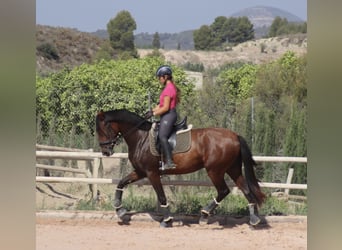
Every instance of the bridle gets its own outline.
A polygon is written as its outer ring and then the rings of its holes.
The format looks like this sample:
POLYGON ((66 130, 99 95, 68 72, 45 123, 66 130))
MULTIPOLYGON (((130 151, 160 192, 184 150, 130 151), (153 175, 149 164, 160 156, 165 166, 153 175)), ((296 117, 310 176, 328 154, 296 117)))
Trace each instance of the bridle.
POLYGON ((121 137, 121 133, 120 133, 113 139, 102 142, 99 143, 100 146, 105 146, 109 145, 113 147, 118 144, 118 141, 121 137))
POLYGON ((125 133, 123 134, 120 132, 119 131, 115 137, 113 136, 114 132, 111 126, 110 127, 110 122, 106 122, 105 126, 108 133, 105 133, 106 137, 111 139, 106 141, 102 142, 99 143, 100 146, 106 146, 111 145, 109 146, 113 147, 118 144, 118 142, 121 138, 122 137, 129 135, 131 133, 146 121, 148 120, 144 119, 143 120, 129 130, 125 133), (115 138, 110 138, 113 137, 115 138))
POLYGON ((99 145, 102 146, 107 146, 109 145, 113 147, 117 144, 118 141, 121 137, 122 135, 119 131, 115 137, 113 136, 114 132, 109 122, 106 122, 105 126, 107 131, 106 132, 105 134, 107 138, 111 138, 108 140, 103 142, 99 142, 99 145), (113 137, 115 138, 112 138, 113 137))

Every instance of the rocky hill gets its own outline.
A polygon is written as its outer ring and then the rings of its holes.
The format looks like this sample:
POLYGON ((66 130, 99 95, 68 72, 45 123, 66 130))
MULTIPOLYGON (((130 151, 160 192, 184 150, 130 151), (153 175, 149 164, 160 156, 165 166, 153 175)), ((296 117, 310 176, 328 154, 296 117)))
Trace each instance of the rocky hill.
POLYGON ((277 16, 282 18, 286 18, 289 22, 293 22, 300 23, 305 21, 296 16, 286 11, 277 8, 264 6, 254 6, 256 7, 252 7, 244 9, 231 15, 233 17, 237 17, 246 16, 250 20, 254 27, 254 28, 258 28, 266 26, 266 27, 271 26, 271 25, 273 21, 277 16))
POLYGON ((246 16, 252 23, 254 28, 255 38, 261 38, 267 36, 269 28, 276 17, 286 18, 289 22, 298 23, 302 23, 305 21, 298 17, 286 11, 277 8, 265 6, 256 6, 252 7, 246 8, 231 15, 233 17, 241 17, 246 16))
MULTIPOLYGON (((36 58, 36 71, 40 74, 46 74, 50 72, 55 72, 62 69, 66 66, 72 68, 83 63, 89 63, 94 61, 97 53, 104 44, 105 40, 86 32, 82 32, 72 29, 37 25, 36 36, 37 43, 36 58), (48 49, 53 52, 54 57, 48 57, 43 53, 48 49)), ((291 50, 298 54, 304 54, 307 50, 307 38, 305 34, 298 34, 285 37, 281 37, 262 39, 257 39, 253 41, 249 41, 227 49, 223 52, 209 51, 179 50, 160 50, 167 61, 177 65, 181 65, 189 62, 193 64, 197 64, 202 63, 205 68, 213 68, 226 63, 239 61, 252 62, 257 64, 270 61, 280 57, 286 51, 291 50)), ((138 49, 139 56, 143 57, 152 52, 150 49, 138 49)))

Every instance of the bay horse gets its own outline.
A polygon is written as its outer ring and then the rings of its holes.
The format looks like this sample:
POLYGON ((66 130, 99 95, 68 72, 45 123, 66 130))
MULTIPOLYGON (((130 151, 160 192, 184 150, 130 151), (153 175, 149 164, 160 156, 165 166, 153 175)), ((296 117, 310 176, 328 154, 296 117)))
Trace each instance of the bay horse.
POLYGON ((124 177, 120 180, 115 191, 115 196, 113 205, 119 218, 124 222, 130 221, 129 213, 126 209, 122 207, 122 200, 123 190, 127 185, 147 177, 156 193, 163 218, 160 224, 163 227, 172 227, 172 222, 173 218, 170 214, 169 208, 163 187, 161 181, 161 175, 177 175, 190 173, 205 168, 208 175, 217 192, 216 198, 201 210, 200 224, 208 222, 208 218, 213 212, 219 204, 230 192, 230 190, 225 182, 224 175, 228 174, 245 196, 249 203, 250 225, 257 225, 260 221, 258 213, 258 209, 264 201, 266 196, 261 190, 253 168, 256 164, 252 157, 252 154, 244 138, 229 129, 219 128, 197 128, 191 130, 191 147, 187 152, 174 154, 173 157, 174 161, 177 165, 176 169, 163 170, 159 170, 160 162, 160 157, 152 154, 149 145, 149 132, 152 126, 151 122, 130 111, 123 109, 100 112, 96 115, 96 131, 100 147, 103 155, 108 156, 114 154, 114 146, 122 136, 128 146, 128 157, 134 169, 131 173, 124 177), (244 166, 244 177, 242 173, 242 163, 244 166))

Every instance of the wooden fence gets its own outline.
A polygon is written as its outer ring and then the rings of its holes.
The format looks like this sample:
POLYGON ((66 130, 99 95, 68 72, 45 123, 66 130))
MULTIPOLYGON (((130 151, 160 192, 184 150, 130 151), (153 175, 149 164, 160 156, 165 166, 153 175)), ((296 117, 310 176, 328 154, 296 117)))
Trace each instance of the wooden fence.
MULTIPOLYGON (((40 168, 78 173, 83 174, 87 177, 83 178, 71 177, 54 177, 36 176, 36 182, 45 182, 84 183, 91 184, 92 186, 93 194, 96 194, 97 188, 97 184, 117 184, 121 179, 114 179, 98 178, 98 173, 102 158, 109 158, 103 155, 99 152, 93 152, 93 150, 84 150, 37 145, 36 146, 37 149, 36 154, 36 159, 53 159, 76 160, 80 160, 91 161, 93 164, 93 169, 92 173, 86 170, 57 166, 53 166, 40 164, 36 164, 36 168, 40 168)), ((295 184, 291 183, 293 172, 293 168, 290 167, 286 183, 271 183, 261 182, 259 186, 269 188, 285 189, 285 194, 288 194, 290 189, 298 189, 307 190, 307 184, 295 184)), ((255 156, 253 157, 256 162, 286 162, 307 163, 307 157, 281 157, 259 156, 255 156)), ((165 185, 199 186, 212 186, 211 181, 196 181, 174 180, 166 180, 162 179, 162 183, 165 185)), ((128 155, 127 153, 116 153, 109 157, 110 158, 123 159, 127 159, 128 155)), ((144 179, 133 184, 140 185, 148 185, 150 184, 148 180, 144 179)))

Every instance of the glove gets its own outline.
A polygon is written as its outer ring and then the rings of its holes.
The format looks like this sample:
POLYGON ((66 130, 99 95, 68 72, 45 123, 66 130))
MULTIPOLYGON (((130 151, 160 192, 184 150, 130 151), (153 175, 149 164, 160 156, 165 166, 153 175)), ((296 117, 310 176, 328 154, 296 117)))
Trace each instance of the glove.
POLYGON ((150 110, 146 112, 144 116, 145 119, 148 119, 152 117, 153 116, 153 112, 154 111, 150 110))

